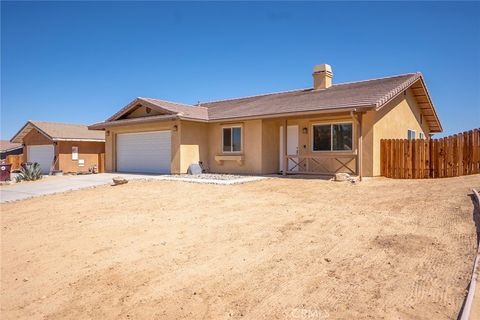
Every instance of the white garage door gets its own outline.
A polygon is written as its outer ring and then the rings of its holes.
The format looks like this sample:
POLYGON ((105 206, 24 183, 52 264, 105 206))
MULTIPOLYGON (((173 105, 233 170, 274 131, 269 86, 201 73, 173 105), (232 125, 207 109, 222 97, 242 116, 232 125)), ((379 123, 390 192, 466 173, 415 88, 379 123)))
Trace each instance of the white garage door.
POLYGON ((153 173, 170 173, 171 153, 171 131, 155 131, 153 132, 129 133, 117 135, 117 171, 122 172, 153 173))
POLYGON ((49 174, 52 164, 54 157, 54 145, 33 145, 31 146, 27 146, 27 162, 38 162, 44 174, 49 174))

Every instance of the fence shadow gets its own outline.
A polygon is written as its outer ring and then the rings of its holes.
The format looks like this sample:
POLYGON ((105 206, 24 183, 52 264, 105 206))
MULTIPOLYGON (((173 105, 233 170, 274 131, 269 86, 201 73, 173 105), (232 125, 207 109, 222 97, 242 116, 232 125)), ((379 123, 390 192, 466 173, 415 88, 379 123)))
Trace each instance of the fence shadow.
MULTIPOLYGON (((478 246, 480 239, 480 206, 478 202, 477 201, 476 197, 473 193, 469 195, 473 204, 472 219, 474 222, 476 230, 476 242, 478 246)), ((461 319, 467 298, 467 294, 466 293, 461 307, 457 317, 457 320, 461 319)), ((467 293, 470 286, 470 281, 465 289, 465 293, 466 291, 467 293)), ((472 265, 472 273, 473 271, 474 265, 472 265)))

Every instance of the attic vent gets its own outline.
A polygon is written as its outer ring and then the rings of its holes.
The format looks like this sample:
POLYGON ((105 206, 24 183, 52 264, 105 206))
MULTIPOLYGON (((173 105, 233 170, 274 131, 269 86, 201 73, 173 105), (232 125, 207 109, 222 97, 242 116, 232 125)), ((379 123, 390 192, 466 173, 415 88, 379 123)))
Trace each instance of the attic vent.
POLYGON ((151 108, 147 107, 146 109, 146 113, 149 114, 151 112, 151 108))

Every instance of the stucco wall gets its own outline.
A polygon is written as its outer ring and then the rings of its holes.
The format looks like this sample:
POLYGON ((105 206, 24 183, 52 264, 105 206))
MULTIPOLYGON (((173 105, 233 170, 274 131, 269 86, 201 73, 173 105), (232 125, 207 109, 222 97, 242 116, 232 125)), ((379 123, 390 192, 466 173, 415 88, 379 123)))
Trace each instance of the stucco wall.
POLYGON ((58 168, 64 172, 72 172, 87 171, 91 166, 96 165, 99 169, 99 160, 100 154, 105 152, 105 144, 104 142, 62 141, 57 142, 58 162, 58 168), (84 166, 78 166, 79 160, 72 160, 72 147, 77 145, 78 149, 78 159, 84 160, 84 166))
MULTIPOLYGON (((179 133, 179 121, 165 121, 165 122, 144 123, 145 124, 125 125, 125 126, 111 127, 106 129, 105 166, 107 172, 114 172, 116 170, 116 135, 120 133, 148 132, 148 131, 172 130, 171 157, 172 157, 171 170, 172 173, 177 174, 180 173, 180 134, 179 133), (172 130, 176 124, 177 131, 172 130)), ((140 157, 141 155, 138 155, 140 157)))
POLYGON ((262 121, 262 174, 270 174, 279 172, 279 152, 280 142, 279 127, 283 124, 283 120, 277 119, 266 119, 262 121))
POLYGON ((208 153, 208 164, 211 172, 225 173, 250 174, 262 174, 262 120, 249 120, 247 121, 236 122, 214 123, 208 125, 209 148, 208 153), (222 128, 233 125, 242 127, 242 152, 233 154, 222 152, 222 128), (243 164, 241 164, 234 160, 224 160, 220 162, 216 161, 214 157, 218 155, 227 156, 244 156, 243 164))
POLYGON ((181 138, 180 143, 180 173, 186 173, 191 164, 202 162, 207 166, 209 162, 208 157, 208 150, 209 146, 208 141, 208 125, 205 123, 186 121, 181 121, 179 129, 181 138))
POLYGON ((373 121, 373 126, 369 125, 365 127, 372 129, 372 136, 370 140, 370 145, 364 146, 365 153, 371 155, 371 167, 364 170, 364 175, 369 176, 376 176, 380 175, 380 139, 406 139, 408 129, 416 130, 416 138, 419 138, 419 133, 423 132, 426 138, 429 136, 429 130, 427 122, 421 117, 421 113, 416 101, 410 89, 403 94, 399 96, 377 112, 370 112, 366 115, 371 124, 373 121))

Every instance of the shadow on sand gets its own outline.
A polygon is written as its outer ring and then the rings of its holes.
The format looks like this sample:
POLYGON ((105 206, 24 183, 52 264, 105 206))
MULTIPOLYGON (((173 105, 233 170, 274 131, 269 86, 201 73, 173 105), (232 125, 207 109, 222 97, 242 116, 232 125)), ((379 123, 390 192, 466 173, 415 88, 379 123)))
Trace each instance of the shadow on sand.
MULTIPOLYGON (((480 206, 474 193, 473 192, 468 196, 470 197, 473 204, 473 207, 472 218, 475 224, 477 237, 476 238, 477 244, 479 244, 480 242, 480 206)), ((467 286, 465 291, 466 293, 460 310, 457 317, 457 320, 460 320, 464 309, 467 298, 468 290, 470 286, 470 281, 467 286)), ((474 264, 472 267, 472 271, 473 273, 474 264)))

